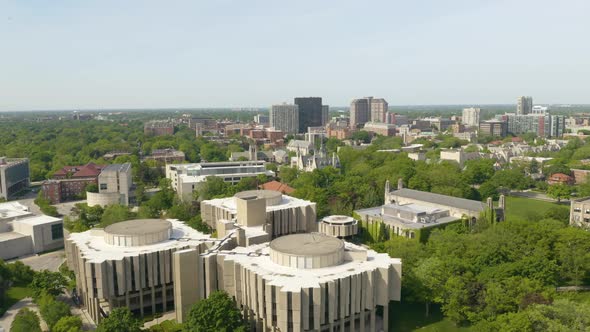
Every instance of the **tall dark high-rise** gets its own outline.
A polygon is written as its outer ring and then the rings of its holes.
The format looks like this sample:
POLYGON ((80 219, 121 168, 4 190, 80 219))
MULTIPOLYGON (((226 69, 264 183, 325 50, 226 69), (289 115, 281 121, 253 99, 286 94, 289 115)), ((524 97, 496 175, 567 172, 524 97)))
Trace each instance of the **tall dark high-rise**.
POLYGON ((294 100, 294 104, 298 106, 299 112, 299 133, 304 133, 308 131, 308 127, 315 127, 322 126, 322 97, 296 97, 294 100))

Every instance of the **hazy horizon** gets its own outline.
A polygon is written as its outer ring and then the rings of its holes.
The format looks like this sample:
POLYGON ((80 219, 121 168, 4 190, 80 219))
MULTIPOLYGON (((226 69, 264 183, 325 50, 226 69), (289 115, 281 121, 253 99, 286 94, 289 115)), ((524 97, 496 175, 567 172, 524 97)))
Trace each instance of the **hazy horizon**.
POLYGON ((0 31, 2 59, 0 66, 0 111, 149 109, 264 108, 284 102, 292 103, 295 96, 321 96, 325 104, 346 107, 352 99, 369 95, 384 98, 393 106, 460 105, 514 105, 518 95, 532 95, 535 104, 590 104, 586 81, 590 74, 590 45, 586 41, 590 25, 585 16, 590 10, 590 2, 581 0, 563 2, 522 0, 510 1, 425 0, 408 2, 380 1, 365 3, 354 1, 301 1, 290 3, 267 1, 171 1, 166 3, 147 1, 101 1, 71 2, 59 0, 47 3, 6 2, 0 4, 0 31))

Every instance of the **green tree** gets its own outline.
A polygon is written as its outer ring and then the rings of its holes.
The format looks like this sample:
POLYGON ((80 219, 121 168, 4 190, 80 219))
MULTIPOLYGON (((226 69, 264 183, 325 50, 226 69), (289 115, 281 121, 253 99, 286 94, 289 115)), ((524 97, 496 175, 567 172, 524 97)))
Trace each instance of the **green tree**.
POLYGON ((114 309, 109 313, 108 317, 104 318, 97 326, 97 332, 137 332, 141 331, 142 323, 137 319, 133 315, 130 310, 126 307, 120 307, 114 309))
POLYGON ((60 318, 58 322, 55 324, 51 330, 53 332, 83 332, 82 328, 83 324, 81 319, 76 316, 65 316, 60 318))
POLYGON ((371 142, 371 135, 369 132, 362 130, 358 131, 357 131, 352 134, 351 139, 354 140, 359 141, 363 143, 367 143, 367 144, 371 142))
POLYGON ((30 266, 26 265, 20 261, 16 261, 6 265, 7 268, 10 274, 10 278, 13 283, 17 285, 26 285, 30 284, 33 279, 35 272, 30 266))
POLYGON ((563 184, 553 184, 555 185, 550 185, 547 189, 547 195, 555 199, 559 202, 563 199, 567 199, 571 197, 571 191, 572 191, 570 186, 563 184))
POLYGON ((71 316, 70 307, 65 303, 60 301, 56 301, 52 295, 44 294, 36 301, 38 302, 41 316, 48 326, 50 330, 53 330, 53 326, 63 317, 71 316))
POLYGON ((106 227, 109 225, 119 222, 131 219, 131 214, 128 207, 123 205, 117 204, 112 204, 114 205, 109 205, 105 208, 103 213, 101 219, 100 227, 106 227))
POLYGON ((27 308, 23 308, 17 313, 11 325, 10 330, 12 332, 42 332, 40 325, 40 320, 37 314, 33 311, 27 308))
POLYGON ((555 247, 556 254, 560 268, 560 274, 563 279, 574 285, 582 285, 590 270, 590 234, 584 230, 576 228, 566 228, 559 231, 559 238, 555 247))
POLYGON ((87 185, 85 189, 86 192, 97 193, 99 192, 98 185, 95 183, 91 183, 87 185))
POLYGON ((57 272, 52 272, 48 270, 43 270, 35 274, 30 285, 33 294, 33 298, 38 298, 45 293, 55 297, 61 295, 68 284, 67 280, 61 273, 57 272))
POLYGON ((189 332, 200 332, 217 331, 221 332, 240 331, 247 331, 247 327, 237 306, 235 301, 225 292, 221 291, 217 291, 212 293, 209 297, 196 303, 191 309, 189 313, 185 324, 184 331, 189 332))

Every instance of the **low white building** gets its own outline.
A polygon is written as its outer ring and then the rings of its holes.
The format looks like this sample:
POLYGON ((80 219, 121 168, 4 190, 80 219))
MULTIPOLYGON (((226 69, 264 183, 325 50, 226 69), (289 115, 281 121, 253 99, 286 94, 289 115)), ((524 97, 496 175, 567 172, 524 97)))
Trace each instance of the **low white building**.
POLYGON ((193 200, 193 191, 199 188, 200 184, 206 181, 207 177, 214 176, 221 178, 227 183, 236 184, 243 178, 261 175, 274 176, 274 172, 266 169, 266 162, 262 161, 238 161, 234 162, 217 162, 205 163, 183 164, 170 164, 166 165, 166 177, 171 180, 171 186, 183 201, 189 201, 193 200))
POLYGON ((63 247, 63 220, 59 218, 43 215, 35 215, 29 211, 28 207, 23 205, 18 202, 9 202, 5 203, 0 203, 0 259, 5 260, 52 250, 63 247))

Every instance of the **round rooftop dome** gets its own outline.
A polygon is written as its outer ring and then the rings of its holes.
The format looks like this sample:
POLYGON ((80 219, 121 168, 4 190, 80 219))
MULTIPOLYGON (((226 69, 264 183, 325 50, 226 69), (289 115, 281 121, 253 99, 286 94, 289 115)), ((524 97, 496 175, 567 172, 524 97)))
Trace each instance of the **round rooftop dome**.
POLYGON ((341 264, 344 259, 344 242, 337 238, 317 233, 305 233, 303 234, 295 234, 283 236, 271 241, 270 246, 270 253, 271 259, 274 263, 285 266, 308 269, 313 268, 322 268, 341 264))
POLYGON ((269 190, 251 190, 247 191, 243 191, 238 193, 234 195, 234 197, 242 199, 265 198, 267 206, 272 206, 281 204, 282 200, 282 193, 277 191, 269 190))
POLYGON ((349 216, 341 215, 330 215, 332 216, 323 217, 322 222, 335 225, 350 225, 358 223, 355 219, 349 216))
POLYGON ((147 245, 164 241, 170 238, 172 231, 172 225, 169 221, 158 219, 140 219, 136 220, 131 220, 117 223, 107 226, 104 230, 105 235, 104 236, 105 242, 112 245, 128 247, 141 246, 147 245))

